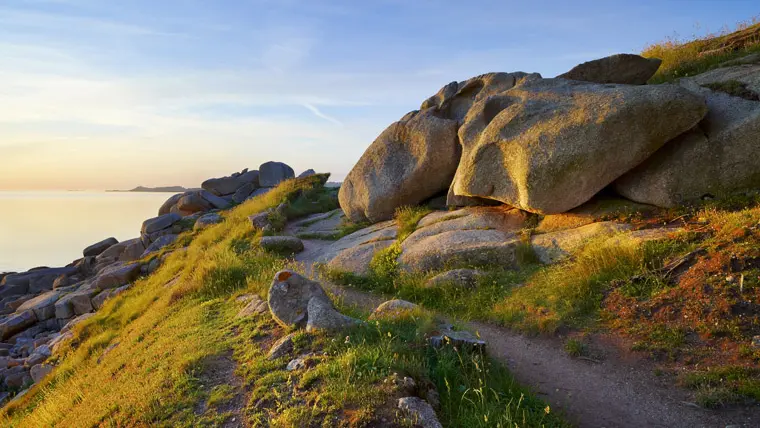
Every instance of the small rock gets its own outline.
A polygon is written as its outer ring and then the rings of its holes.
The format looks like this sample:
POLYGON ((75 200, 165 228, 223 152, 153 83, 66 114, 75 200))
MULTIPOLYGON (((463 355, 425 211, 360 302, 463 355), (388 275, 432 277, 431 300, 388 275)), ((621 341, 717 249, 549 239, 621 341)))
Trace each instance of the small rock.
POLYGON ((306 360, 306 356, 301 356, 290 361, 286 367, 286 370, 289 371, 299 370, 307 368, 306 360))
POLYGON ((197 219, 194 225, 194 230, 199 230, 204 229, 211 226, 219 223, 222 221, 222 217, 217 213, 209 213, 201 216, 197 219))
POLYGON ((434 410, 430 404, 423 400, 417 397, 406 397, 398 399, 398 407, 412 423, 423 428, 442 428, 442 426, 438 420, 434 410))
POLYGON ((396 318, 418 308, 418 305, 404 300, 394 299, 385 302, 378 306, 370 316, 369 319, 392 318, 396 318))
POLYGON ((336 310, 330 301, 317 297, 315 297, 308 301, 307 313, 308 312, 307 319, 306 332, 321 331, 335 332, 344 330, 358 325, 361 321, 342 314, 336 310))
POLYGON ((426 282, 425 287, 428 288, 437 288, 446 285, 452 285, 465 288, 472 288, 477 284, 478 278, 482 277, 484 273, 478 270, 470 269, 455 269, 437 275, 426 282))
POLYGON ((294 347, 293 338, 295 335, 295 333, 291 333, 275 342, 275 343, 270 350, 267 356, 267 359, 272 360, 277 359, 286 355, 294 351, 294 347))
POLYGON ((445 345, 450 345, 455 347, 480 348, 480 349, 485 348, 486 342, 468 331, 454 331, 449 325, 442 325, 439 333, 430 337, 429 340, 432 347, 439 348, 445 345))
POLYGON ((277 273, 269 290, 268 297, 269 307, 273 317, 277 322, 286 327, 295 325, 301 327, 305 326, 308 314, 307 310, 310 300, 316 297, 329 302, 329 298, 319 283, 308 279, 292 270, 284 270, 277 273))
POLYGON ((263 229, 267 226, 272 224, 269 219, 269 212, 263 212, 248 217, 252 225, 256 229, 263 229))
POLYGON ((265 236, 261 238, 260 245, 265 250, 279 253, 292 254, 300 252, 304 250, 304 245, 300 238, 290 236, 265 236))
POLYGON ((30 374, 35 384, 39 382, 53 370, 53 366, 48 364, 38 364, 33 366, 30 370, 30 374))
POLYGON ((253 296, 244 308, 240 310, 236 316, 237 318, 241 318, 263 313, 268 310, 268 306, 267 302, 263 300, 257 295, 253 295, 253 296))

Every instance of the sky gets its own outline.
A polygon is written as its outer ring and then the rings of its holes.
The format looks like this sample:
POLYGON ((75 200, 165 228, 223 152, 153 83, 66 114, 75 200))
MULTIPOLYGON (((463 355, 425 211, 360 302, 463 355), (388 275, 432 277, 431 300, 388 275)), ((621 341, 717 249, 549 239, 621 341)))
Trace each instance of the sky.
POLYGON ((756 1, 624 1, 393 0, 0 0, 0 190, 70 189, 123 189, 137 186, 182 185, 195 188, 206 178, 225 175, 272 160, 287 162, 298 173, 308 168, 333 173, 332 181, 342 180, 370 143, 384 129, 449 82, 493 71, 526 71, 552 78, 579 63, 616 53, 639 53, 646 45, 673 36, 681 38, 713 32, 760 14, 756 1))

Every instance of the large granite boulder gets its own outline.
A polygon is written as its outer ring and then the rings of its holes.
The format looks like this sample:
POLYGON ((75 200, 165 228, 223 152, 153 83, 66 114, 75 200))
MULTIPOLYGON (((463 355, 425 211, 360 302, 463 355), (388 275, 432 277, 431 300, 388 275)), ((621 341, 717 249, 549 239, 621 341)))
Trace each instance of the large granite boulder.
POLYGON ((557 76, 559 78, 605 84, 611 83, 618 84, 644 85, 658 70, 663 60, 655 58, 645 58, 641 56, 632 54, 617 54, 611 56, 586 62, 577 66, 565 73, 557 76))
POLYGON ((486 99, 473 106, 458 133, 464 150, 453 184, 454 194, 493 199, 524 210, 544 214, 564 212, 582 204, 616 179, 645 160, 666 143, 691 128, 703 118, 707 110, 704 98, 675 85, 606 85, 562 79, 525 79, 514 88, 486 99))
POLYGON ((93 244, 85 248, 83 252, 84 257, 96 256, 100 254, 113 245, 119 244, 116 238, 111 237, 98 242, 93 244))
POLYGON ((329 303, 330 299, 318 282, 312 281, 293 271, 284 270, 277 273, 270 288, 268 298, 269 307, 273 317, 276 321, 286 327, 294 326, 303 327, 307 324, 309 301, 315 298, 329 303))
POLYGON ((176 206, 179 201, 186 193, 179 193, 174 195, 173 195, 165 201, 159 209, 158 215, 161 216, 170 213, 172 208, 176 206))
POLYGON ((195 213, 208 211, 213 208, 213 205, 200 194, 200 192, 189 192, 179 199, 176 206, 176 212, 184 216, 190 215, 195 213))
POLYGON ((682 81, 683 85, 707 99, 708 113, 699 126, 669 143, 640 165, 616 181, 615 188, 620 194, 634 201, 665 207, 672 207, 688 201, 706 197, 718 197, 749 189, 760 189, 760 103, 699 87, 692 82, 682 81))
POLYGON ((275 187, 281 182, 295 177, 294 171, 291 167, 284 163, 280 162, 269 161, 261 165, 259 169, 259 183, 261 187, 275 187))
POLYGON ((182 220, 182 216, 176 213, 170 213, 153 218, 145 220, 142 225, 141 232, 144 235, 148 235, 161 230, 171 227, 175 223, 182 220))
POLYGON ((366 221, 377 222, 392 218, 397 207, 405 205, 415 205, 448 188, 459 161, 460 149, 456 136, 457 122, 439 117, 432 108, 421 112, 408 115, 402 120, 391 125, 373 142, 347 176, 339 190, 339 203, 348 218, 356 222, 366 221))
POLYGON ((101 290, 115 288, 122 286, 133 281, 140 275, 141 269, 141 265, 138 263, 117 263, 102 270, 92 281, 91 288, 101 290))
POLYGON ((258 172, 254 171, 245 171, 242 173, 237 173, 229 176, 218 178, 212 178, 205 181, 201 184, 201 188, 215 195, 219 196, 233 194, 243 185, 247 182, 254 183, 258 180, 258 172))
POLYGON ((4 319, 0 324, 0 340, 5 340, 17 333, 21 332, 35 324, 37 320, 36 316, 33 310, 24 310, 11 315, 4 319))
POLYGON ((432 96, 422 103, 421 110, 435 108, 442 117, 454 120, 461 124, 473 104, 490 96, 500 93, 513 87, 520 81, 529 76, 540 77, 540 74, 530 74, 522 72, 507 73, 503 72, 495 72, 477 76, 461 82, 452 82, 441 88, 438 93, 432 96))

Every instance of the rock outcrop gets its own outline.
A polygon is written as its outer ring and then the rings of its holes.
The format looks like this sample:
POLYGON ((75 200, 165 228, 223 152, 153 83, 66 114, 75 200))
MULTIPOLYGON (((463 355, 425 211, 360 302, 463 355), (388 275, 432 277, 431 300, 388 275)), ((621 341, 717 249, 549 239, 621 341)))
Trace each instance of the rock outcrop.
MULTIPOLYGON (((697 86, 694 82, 684 81, 682 85, 707 99, 708 112, 706 117, 696 128, 672 141, 648 159, 615 182, 615 190, 625 197, 635 201, 665 207, 673 207, 686 202, 706 197, 720 197, 748 189, 760 189, 760 156, 758 152, 758 144, 760 132, 760 102, 749 100, 697 86)), ((756 77, 760 80, 760 67, 756 77)))
POLYGON ((259 167, 259 182, 261 187, 274 187, 283 181, 295 177, 294 170, 285 163, 270 161, 271 162, 266 162, 259 167))
POLYGON ((118 244, 118 240, 112 237, 111 237, 99 242, 93 244, 85 248, 83 251, 84 258, 85 257, 97 256, 112 246, 118 244))
POLYGON ((630 54, 617 54, 611 56, 586 62, 577 66, 565 73, 557 76, 559 78, 605 84, 620 84, 643 85, 656 73, 662 62, 659 58, 645 58, 638 55, 630 54))
POLYGON ((370 146, 345 179, 339 191, 339 201, 347 217, 356 222, 367 221, 375 222, 391 219, 397 207, 404 205, 415 205, 448 188, 459 161, 460 151, 456 136, 457 122, 438 116, 433 108, 419 112, 412 112, 403 119, 387 128, 370 146))
POLYGON ((560 79, 528 79, 510 90, 482 101, 472 108, 459 132, 464 152, 452 187, 456 195, 486 197, 528 211, 545 214, 564 212, 584 203, 613 181, 649 157, 667 142, 691 128, 703 118, 707 110, 703 98, 675 85, 640 86, 620 85, 604 85, 560 79))

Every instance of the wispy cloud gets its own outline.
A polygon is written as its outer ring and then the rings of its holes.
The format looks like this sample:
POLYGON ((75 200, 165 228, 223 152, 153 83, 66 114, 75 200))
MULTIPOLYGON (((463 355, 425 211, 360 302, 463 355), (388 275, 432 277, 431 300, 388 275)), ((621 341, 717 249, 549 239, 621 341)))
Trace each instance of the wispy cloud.
POLYGON ((316 116, 323 119, 338 125, 343 126, 342 122, 332 117, 325 114, 321 111, 315 106, 311 104, 307 103, 303 103, 302 105, 316 116))

